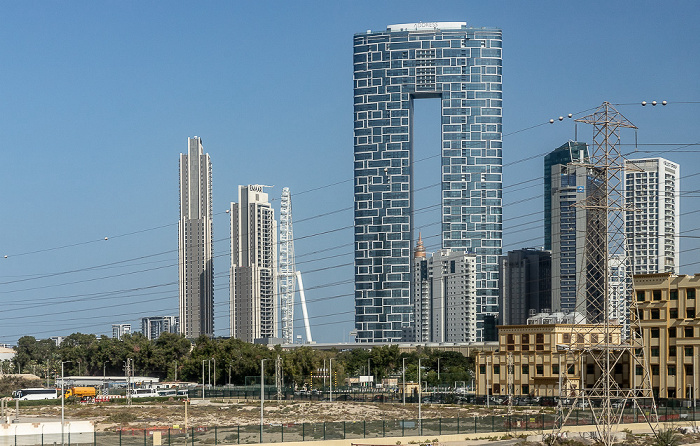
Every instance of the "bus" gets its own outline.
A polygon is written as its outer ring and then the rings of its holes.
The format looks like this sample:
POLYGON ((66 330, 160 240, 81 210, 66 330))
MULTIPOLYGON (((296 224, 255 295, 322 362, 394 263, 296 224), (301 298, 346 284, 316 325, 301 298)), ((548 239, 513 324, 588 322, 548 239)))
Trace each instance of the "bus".
POLYGON ((58 389, 50 388, 27 388, 25 389, 21 389, 13 392, 13 398, 20 400, 36 400, 57 399, 59 395, 60 391, 58 389))
POLYGON ((132 390, 131 396, 132 398, 151 397, 155 397, 159 396, 158 391, 157 393, 156 389, 150 388, 137 388, 132 390))

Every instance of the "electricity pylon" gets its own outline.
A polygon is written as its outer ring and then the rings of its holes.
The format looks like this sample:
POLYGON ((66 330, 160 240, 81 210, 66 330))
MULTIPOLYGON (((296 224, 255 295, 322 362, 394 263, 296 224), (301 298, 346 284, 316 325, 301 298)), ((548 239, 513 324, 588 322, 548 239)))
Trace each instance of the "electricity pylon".
POLYGON ((633 210, 625 206, 624 187, 624 159, 619 148, 620 130, 624 128, 637 128, 608 102, 604 102, 594 113, 575 121, 594 125, 593 149, 587 169, 587 179, 584 189, 587 197, 574 205, 586 210, 586 233, 583 260, 579 271, 585 278, 577 294, 576 311, 586 318, 586 323, 572 325, 571 333, 557 346, 566 363, 560 371, 563 378, 558 421, 554 429, 565 430, 566 421, 577 407, 587 408, 591 411, 600 442, 606 446, 613 444, 618 425, 622 422, 624 408, 630 405, 638 411, 655 432, 658 420, 653 396, 648 362, 644 348, 635 299, 631 298, 631 268, 627 254, 629 250, 625 230, 625 215, 633 210), (611 259, 615 259, 615 263, 625 265, 628 286, 624 298, 626 312, 622 313, 630 322, 615 319, 617 290, 612 290, 610 284, 611 259), (569 376, 570 366, 580 369, 578 375, 569 376), (572 398, 571 404, 562 404, 562 398, 572 398), (641 409, 645 402, 650 402, 652 409, 641 409), (625 365, 629 372, 624 380, 625 365))

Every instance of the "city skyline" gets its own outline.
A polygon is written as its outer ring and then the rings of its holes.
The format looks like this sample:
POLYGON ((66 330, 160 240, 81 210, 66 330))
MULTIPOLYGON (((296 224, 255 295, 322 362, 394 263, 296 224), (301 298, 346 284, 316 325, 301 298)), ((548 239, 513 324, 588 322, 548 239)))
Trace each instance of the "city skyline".
MULTIPOLYGON (((177 314, 177 155, 187 135, 202 135, 213 164, 215 336, 228 334, 228 207, 239 184, 274 184, 270 199, 275 208, 283 185, 294 191, 297 266, 303 271, 314 339, 346 342, 354 324, 352 202, 352 96, 351 59, 353 34, 385 29, 388 24, 461 20, 469 26, 492 26, 504 30, 503 199, 504 251, 542 246, 542 153, 570 139, 591 143, 590 128, 569 121, 609 99, 639 128, 638 134, 623 134, 623 146, 632 158, 663 157, 681 165, 681 201, 680 274, 697 270, 694 212, 700 208, 692 191, 700 189, 695 161, 698 136, 692 120, 700 100, 700 89, 693 77, 699 62, 687 57, 700 47, 698 36, 647 32, 662 24, 690 30, 700 13, 696 4, 676 3, 663 9, 650 2, 637 2, 633 8, 613 4, 604 16, 590 6, 550 4, 537 9, 510 1, 506 17, 500 5, 443 2, 438 6, 406 1, 401 9, 381 4, 268 3, 235 6, 221 2, 198 6, 124 5, 3 5, 2 53, 9 66, 0 75, 4 95, 2 129, 5 136, 5 188, 0 250, 1 342, 11 343, 24 334, 44 338, 82 332, 110 334, 111 323, 132 323, 149 314, 177 314), (293 42, 313 42, 321 57, 300 63, 293 42), (600 52, 601 42, 620 41, 614 50, 600 52), (207 24, 195 30, 187 26, 194 20, 207 24), (281 45, 274 58, 266 56, 281 45), (660 63, 651 54, 664 54, 660 63)), ((440 124, 435 102, 416 103, 416 119, 426 123, 415 135, 415 229, 422 232, 427 251, 440 249, 440 213, 433 207, 441 198, 433 173, 440 165, 438 152, 440 124)), ((297 318, 297 334, 304 324, 297 318)))

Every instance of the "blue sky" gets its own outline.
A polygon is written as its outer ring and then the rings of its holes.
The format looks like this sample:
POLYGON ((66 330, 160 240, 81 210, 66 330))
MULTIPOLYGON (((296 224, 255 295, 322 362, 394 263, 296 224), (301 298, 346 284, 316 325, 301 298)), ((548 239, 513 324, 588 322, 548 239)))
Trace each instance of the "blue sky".
MULTIPOLYGON (((618 109, 638 127, 639 156, 661 155, 682 164, 681 273, 700 271, 697 241, 698 177, 697 146, 679 147, 700 141, 697 118, 700 107, 700 37, 695 31, 700 14, 697 2, 471 2, 467 1, 241 2, 4 2, 0 2, 0 129, 2 133, 0 257, 0 343, 13 343, 25 333, 39 338, 76 332, 110 334, 112 322, 138 323, 140 316, 177 314, 178 154, 186 150, 187 136, 201 136, 213 163, 216 335, 228 335, 229 220, 224 211, 237 197, 238 184, 275 184, 270 194, 277 199, 285 185, 292 189, 298 267, 304 275, 314 338, 320 341, 346 341, 353 324, 352 273, 352 116, 352 35, 359 32, 385 29, 388 24, 424 21, 466 21, 470 26, 501 27, 504 35, 504 249, 542 245, 542 154, 575 137, 573 121, 536 126, 567 112, 579 117, 605 101, 621 104, 618 109), (669 100, 667 107, 639 107, 641 100, 669 100)), ((435 155, 439 147, 439 106, 431 101, 417 105, 416 160, 435 155)), ((430 251, 437 248, 437 214, 417 217, 430 251)), ((416 165, 418 187, 438 182, 435 157, 416 165)), ((417 196, 419 208, 437 203, 438 190, 430 187, 417 196)), ((591 142, 592 128, 578 125, 579 140, 591 142)), ((634 133, 625 133, 623 143, 634 143, 634 133)))

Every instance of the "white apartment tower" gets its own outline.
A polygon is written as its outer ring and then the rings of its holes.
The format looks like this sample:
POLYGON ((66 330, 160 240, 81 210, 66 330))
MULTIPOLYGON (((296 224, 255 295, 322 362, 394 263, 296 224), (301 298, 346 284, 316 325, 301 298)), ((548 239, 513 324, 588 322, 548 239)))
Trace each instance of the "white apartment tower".
POLYGON ((432 342, 477 342, 477 289, 476 256, 462 252, 449 249, 441 249, 430 258, 430 268, 432 272, 432 321, 431 334, 432 342))
POLYGON ((212 173, 210 157, 203 150, 201 137, 188 138, 188 154, 180 154, 180 216, 178 229, 179 241, 179 310, 180 332, 188 338, 195 338, 201 335, 213 336, 213 262, 212 207, 212 173))
MULTIPOLYGON (((130 334, 131 332, 131 324, 113 324, 112 327, 112 338, 116 339, 121 340, 124 335, 126 334, 130 334)), ((59 344, 56 345, 60 345, 60 342, 59 344)))
POLYGON ((459 251, 448 249, 442 249, 428 257, 425 251, 421 236, 414 251, 413 296, 413 328, 410 339, 404 340, 414 342, 477 342, 477 323, 476 256, 459 251))
POLYGON ((178 331, 179 319, 177 316, 157 316, 153 317, 145 317, 141 319, 142 334, 149 340, 155 340, 159 338, 162 333, 175 333, 178 331))
POLYGON ((277 337, 277 310, 276 277, 277 259, 276 240, 277 226, 274 216, 274 212, 268 200, 268 194, 264 192, 262 185, 239 186, 239 203, 231 203, 230 213, 231 223, 230 317, 230 336, 250 343, 256 339, 277 337))
POLYGON ((627 159, 625 165, 625 197, 627 208, 631 210, 626 215, 626 232, 629 250, 628 254, 633 274, 648 274, 669 272, 677 274, 679 265, 680 193, 680 165, 663 158, 627 159))

